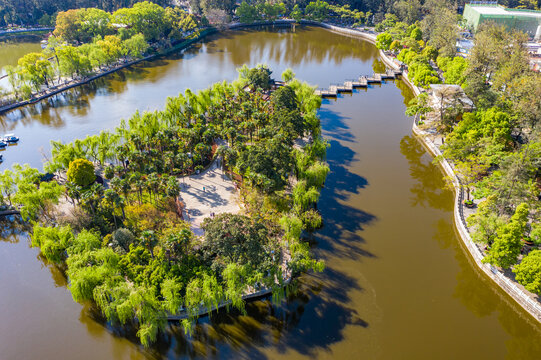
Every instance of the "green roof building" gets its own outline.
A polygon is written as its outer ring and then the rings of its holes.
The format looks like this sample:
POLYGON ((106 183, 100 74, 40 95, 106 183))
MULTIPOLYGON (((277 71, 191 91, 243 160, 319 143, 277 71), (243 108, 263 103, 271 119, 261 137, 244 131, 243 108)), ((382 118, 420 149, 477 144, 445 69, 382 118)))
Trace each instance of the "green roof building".
POLYGON ((466 4, 464 11, 463 16, 469 26, 470 26, 476 31, 479 25, 485 22, 490 21, 503 25, 510 29, 516 29, 525 32, 530 38, 541 39, 541 11, 528 10, 522 9, 509 9, 499 5, 494 2, 483 2, 479 1, 466 4))

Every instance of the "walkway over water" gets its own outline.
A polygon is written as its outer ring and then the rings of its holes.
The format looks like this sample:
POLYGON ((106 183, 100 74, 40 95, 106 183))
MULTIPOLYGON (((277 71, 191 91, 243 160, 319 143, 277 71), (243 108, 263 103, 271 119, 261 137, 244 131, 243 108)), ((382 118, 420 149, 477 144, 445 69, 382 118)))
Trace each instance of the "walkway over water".
POLYGON ((347 80, 341 85, 336 84, 330 85, 328 89, 319 89, 315 91, 315 94, 320 96, 324 98, 327 97, 337 97, 338 94, 344 92, 352 92, 356 88, 368 87, 369 84, 380 83, 387 79, 396 79, 403 73, 399 70, 388 70, 384 73, 376 73, 371 76, 361 76, 356 80, 347 80))

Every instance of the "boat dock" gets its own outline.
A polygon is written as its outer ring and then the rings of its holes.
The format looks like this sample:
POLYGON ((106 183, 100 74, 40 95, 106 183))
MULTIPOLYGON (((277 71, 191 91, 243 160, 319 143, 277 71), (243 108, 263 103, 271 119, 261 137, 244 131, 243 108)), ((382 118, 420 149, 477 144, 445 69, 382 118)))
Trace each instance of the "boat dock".
POLYGON ((388 70, 384 73, 376 73, 372 76, 361 76, 355 80, 349 80, 345 81, 342 85, 338 84, 333 84, 327 89, 321 89, 315 90, 315 94, 324 98, 327 97, 337 97, 338 93, 348 92, 352 92, 354 88, 368 87, 369 84, 380 83, 385 80, 390 79, 395 79, 403 73, 398 70, 388 70))

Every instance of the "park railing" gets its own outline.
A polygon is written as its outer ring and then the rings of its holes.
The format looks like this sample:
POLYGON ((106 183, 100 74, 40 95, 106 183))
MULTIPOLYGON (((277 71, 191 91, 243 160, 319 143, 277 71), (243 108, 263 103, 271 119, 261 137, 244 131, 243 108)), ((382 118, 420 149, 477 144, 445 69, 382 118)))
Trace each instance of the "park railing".
POLYGON ((464 189, 452 166, 443 156, 439 148, 427 137, 428 133, 418 128, 419 115, 415 115, 413 123, 413 133, 419 137, 423 144, 432 154, 440 159, 439 163, 454 185, 455 194, 454 215, 455 225, 463 243, 478 267, 490 278, 495 282, 508 294, 537 320, 541 322, 541 304, 533 299, 529 293, 507 277, 497 268, 489 264, 483 263, 484 256, 481 250, 472 239, 466 221, 464 213, 464 189))

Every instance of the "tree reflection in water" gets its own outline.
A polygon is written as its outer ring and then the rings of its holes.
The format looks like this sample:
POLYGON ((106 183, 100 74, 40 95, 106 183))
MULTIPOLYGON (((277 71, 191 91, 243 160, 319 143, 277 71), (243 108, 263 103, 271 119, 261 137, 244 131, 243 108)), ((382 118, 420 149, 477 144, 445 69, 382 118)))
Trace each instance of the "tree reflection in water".
MULTIPOLYGON (((508 351, 508 359, 529 359, 541 352, 541 344, 538 340, 541 333, 541 325, 537 323, 514 301, 480 271, 460 242, 459 237, 455 229, 452 218, 441 218, 434 225, 434 238, 442 248, 452 248, 460 270, 456 276, 457 283, 453 294, 467 309, 480 318, 490 317, 496 313, 503 328, 511 337, 506 343, 508 351), (529 331, 525 331, 524 326, 525 322, 529 327, 529 331)), ((411 177, 417 181, 410 189, 412 196, 410 205, 435 208, 452 214, 454 203, 454 193, 447 188, 441 169, 433 163, 432 157, 428 155, 418 140, 413 136, 405 136, 400 143, 401 153, 408 159, 411 177)))
POLYGON ((445 211, 452 211, 453 207, 453 195, 451 191, 446 189, 446 185, 441 172, 437 165, 432 162, 432 158, 428 155, 423 147, 415 137, 412 135, 403 137, 400 143, 401 153, 405 156, 409 163, 411 177, 417 182, 409 189, 412 195, 411 200, 411 206, 420 206, 438 209, 445 211))

